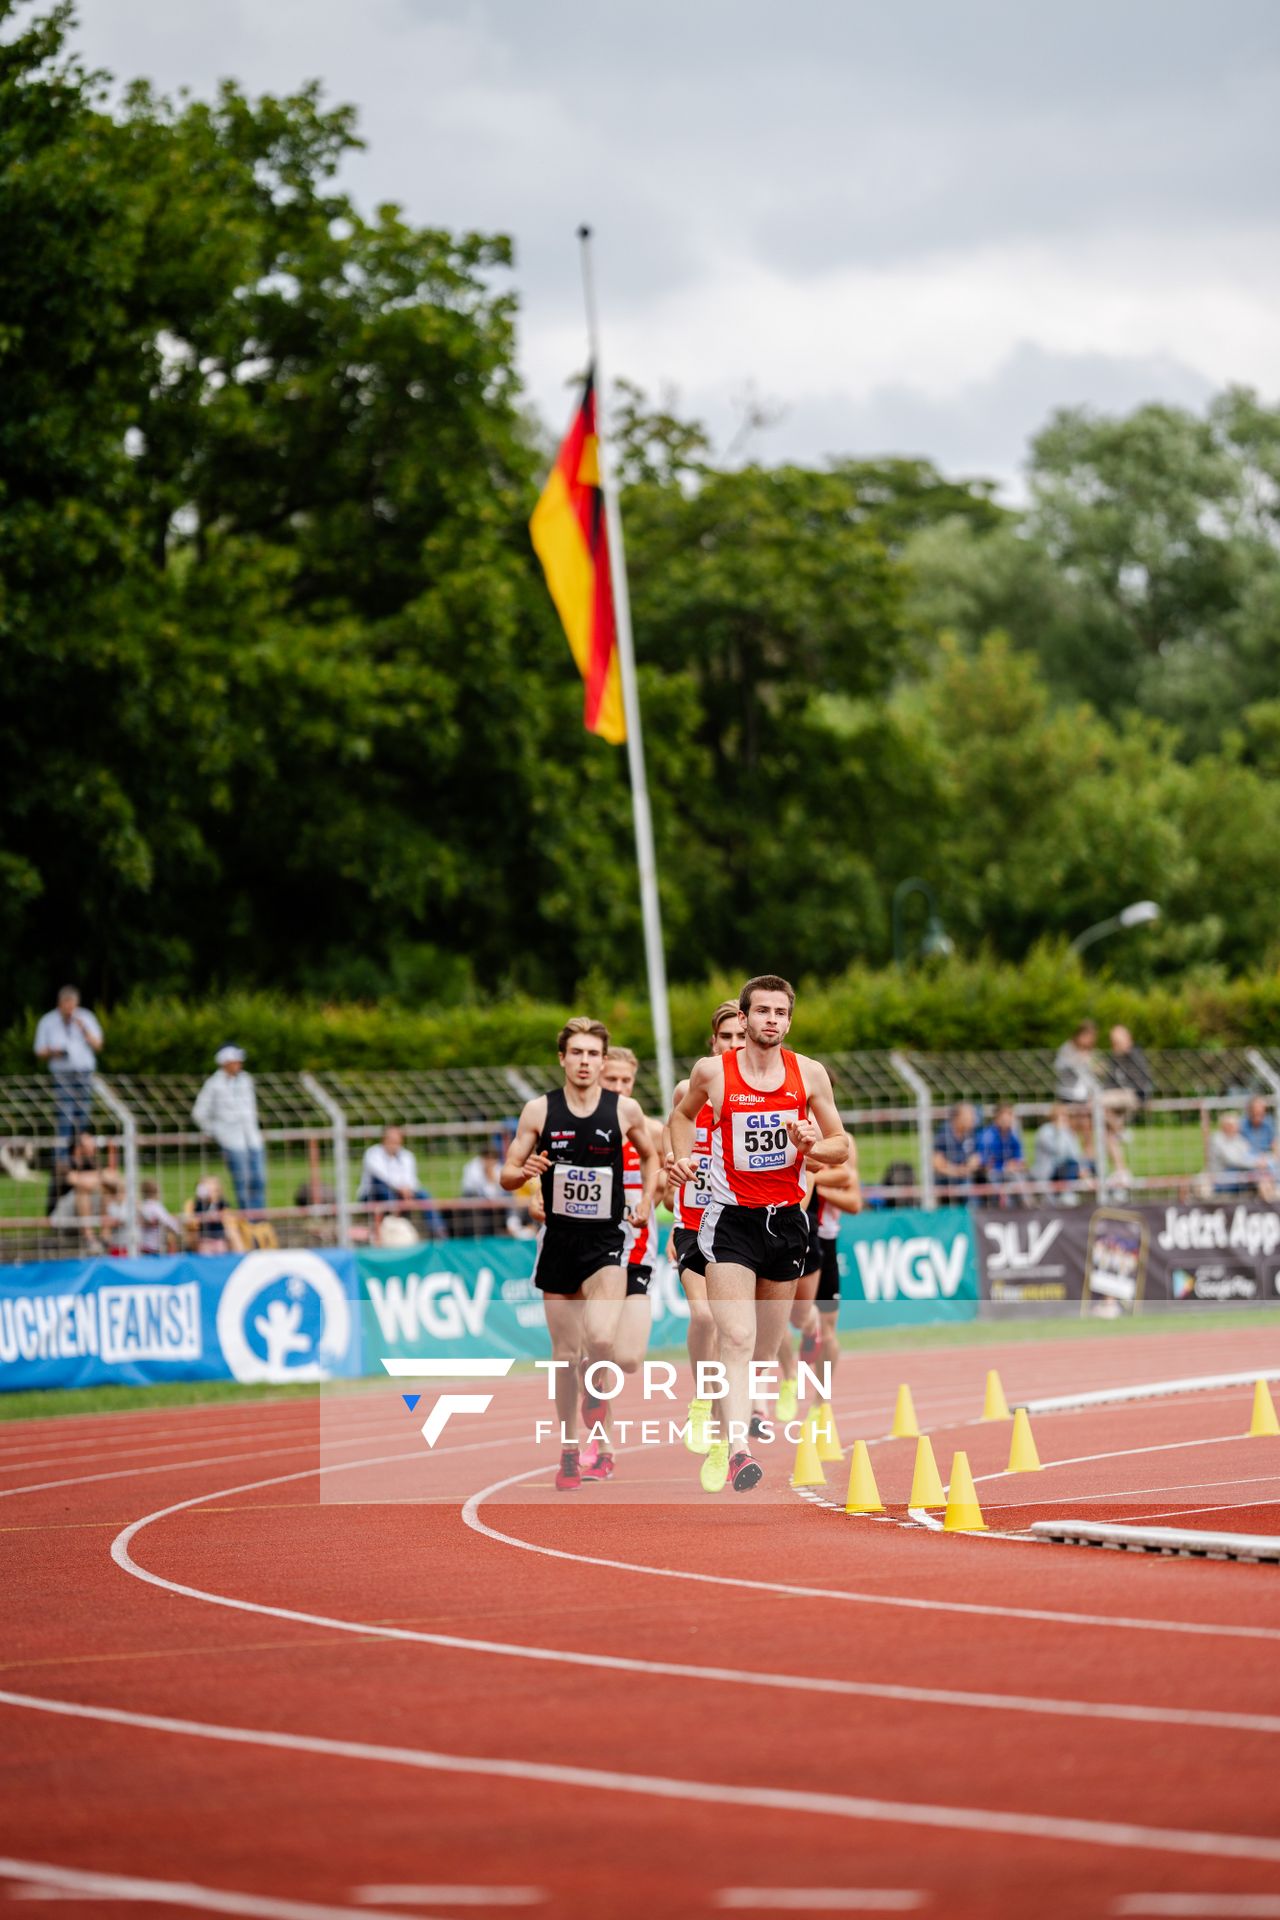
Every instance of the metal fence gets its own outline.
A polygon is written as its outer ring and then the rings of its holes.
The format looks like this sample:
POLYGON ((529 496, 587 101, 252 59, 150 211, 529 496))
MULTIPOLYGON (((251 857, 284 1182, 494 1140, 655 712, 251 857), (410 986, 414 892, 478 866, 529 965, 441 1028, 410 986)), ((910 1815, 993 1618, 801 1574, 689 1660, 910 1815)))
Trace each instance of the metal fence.
MULTIPOLYGON (((555 1082, 554 1065, 458 1071, 264 1074, 254 1077, 266 1156, 266 1205, 251 1212, 239 1208, 223 1155, 192 1118, 199 1076, 95 1075, 89 1092, 89 1131, 78 1172, 59 1153, 59 1115, 51 1076, 0 1078, 0 1262, 73 1257, 96 1251, 238 1250, 258 1245, 347 1245, 414 1235, 424 1238, 532 1231, 522 1199, 486 1188, 485 1149, 504 1151, 522 1102, 555 1082), (365 1153, 391 1124, 401 1128, 427 1198, 375 1202, 361 1179, 365 1153)), ((1049 1167, 1036 1136, 1055 1113, 1053 1052, 865 1052, 828 1055, 838 1108, 857 1141, 866 1199, 873 1207, 970 1201, 986 1205, 1075 1204, 1087 1197, 1182 1200, 1245 1188, 1272 1197, 1270 1166, 1232 1172, 1221 1165, 1220 1120, 1257 1097, 1273 1123, 1280 1108, 1280 1051, 1222 1050, 1149 1052, 1150 1092, 1125 1093, 1120 1064, 1099 1054, 1096 1089, 1058 1109, 1077 1151, 1049 1167), (953 1165, 938 1149, 955 1105, 968 1104, 983 1125, 1002 1101, 1012 1103, 1024 1156, 998 1179, 953 1165)), ((648 1111, 660 1111, 655 1067, 644 1064, 635 1091, 648 1111)))

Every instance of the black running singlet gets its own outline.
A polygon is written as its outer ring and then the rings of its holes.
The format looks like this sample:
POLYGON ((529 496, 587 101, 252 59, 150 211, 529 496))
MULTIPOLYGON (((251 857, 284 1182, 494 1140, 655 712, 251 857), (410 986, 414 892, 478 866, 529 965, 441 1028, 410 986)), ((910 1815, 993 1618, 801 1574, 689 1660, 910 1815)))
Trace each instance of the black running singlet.
POLYGON ((563 1088, 547 1092, 547 1118, 537 1148, 548 1154, 554 1165, 540 1177, 548 1227, 572 1225, 610 1225, 622 1221, 625 1205, 623 1174, 623 1137, 619 1120, 617 1092, 601 1088, 595 1110, 582 1117, 571 1110, 563 1088))

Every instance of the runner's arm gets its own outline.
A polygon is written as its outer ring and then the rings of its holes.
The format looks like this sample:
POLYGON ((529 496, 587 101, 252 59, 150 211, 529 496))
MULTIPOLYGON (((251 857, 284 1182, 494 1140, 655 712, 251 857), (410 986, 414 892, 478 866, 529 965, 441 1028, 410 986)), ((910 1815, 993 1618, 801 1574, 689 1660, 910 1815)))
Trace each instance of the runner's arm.
POLYGON ((643 1181, 641 1199, 630 1212, 635 1225, 643 1225, 649 1216, 662 1172, 662 1162, 650 1129, 650 1123, 636 1101, 630 1098, 621 1098, 619 1102, 620 1125, 639 1156, 643 1181))
POLYGON ((697 1116, 709 1098, 718 1061, 711 1057, 705 1057, 696 1063, 682 1097, 673 1108, 668 1125, 671 1145, 672 1163, 668 1171, 673 1181, 680 1185, 696 1177, 696 1166, 690 1157, 694 1143, 697 1116))
POLYGON ((513 1192, 544 1173, 551 1164, 548 1155, 536 1151, 538 1141, 546 1122, 546 1095, 527 1102, 521 1113, 516 1131, 499 1176, 500 1183, 506 1191, 513 1192))
POLYGON ((842 1167, 820 1171, 816 1176, 815 1182, 822 1199, 842 1211, 857 1213, 862 1210, 863 1203, 856 1144, 851 1135, 847 1135, 849 1143, 849 1159, 842 1167))
POLYGON ((842 1166, 848 1160, 849 1140, 835 1107, 829 1075, 821 1063, 807 1059, 803 1068, 810 1120, 820 1136, 813 1143, 805 1136, 812 1130, 803 1122, 792 1123, 792 1139, 804 1152, 807 1163, 814 1171, 842 1166))
MULTIPOLYGON (((670 1209, 674 1209, 679 1185, 672 1179, 670 1171, 674 1158, 672 1150, 670 1132, 670 1116, 662 1126, 661 1149, 665 1173, 664 1204, 670 1209)), ((682 1099, 689 1085, 688 1080, 682 1080, 676 1085, 673 1095, 673 1107, 682 1099)))

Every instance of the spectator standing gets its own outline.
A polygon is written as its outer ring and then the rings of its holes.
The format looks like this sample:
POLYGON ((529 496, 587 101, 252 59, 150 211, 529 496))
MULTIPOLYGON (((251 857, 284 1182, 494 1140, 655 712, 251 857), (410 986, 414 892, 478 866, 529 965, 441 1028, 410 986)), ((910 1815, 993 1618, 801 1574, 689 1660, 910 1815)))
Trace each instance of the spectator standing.
POLYGON ((192 1114, 201 1131, 212 1136, 222 1150, 234 1188, 238 1206, 245 1212, 259 1212, 265 1205, 265 1148, 259 1123, 253 1077, 244 1070, 245 1052, 237 1046, 223 1046, 215 1055, 215 1069, 200 1089, 192 1114))
POLYGON ((1269 1203, 1276 1198, 1276 1186, 1268 1162, 1243 1138, 1239 1114, 1225 1110, 1219 1117, 1219 1124, 1210 1137, 1208 1166, 1216 1192, 1256 1192, 1261 1199, 1269 1203))
POLYGON ((1013 1102, 1001 1101, 995 1109, 993 1119, 977 1131, 976 1147, 989 1181, 995 1184, 1006 1184, 1027 1174, 1022 1141, 1017 1131, 1013 1102))
POLYGON ((1111 1027, 1109 1038, 1111 1055, 1109 1078, 1112 1089, 1127 1090, 1133 1094, 1139 1106, 1155 1096, 1156 1086, 1143 1049, 1135 1043, 1129 1029, 1121 1024, 1111 1027))
POLYGON ((59 989, 55 1007, 41 1017, 36 1030, 33 1049, 37 1058, 48 1063, 55 1092, 57 1146, 54 1157, 65 1158, 71 1142, 88 1126, 91 1114, 96 1060, 103 1043, 102 1027, 93 1014, 81 1006, 78 988, 69 985, 59 989))
POLYGON ((950 1190, 974 1184, 985 1184, 987 1176, 978 1150, 975 1135, 976 1115, 973 1107, 965 1101, 952 1106, 947 1120, 938 1130, 934 1139, 933 1162, 935 1182, 942 1198, 950 1190))
POLYGON ((1269 1159, 1274 1157, 1276 1139, 1276 1127, 1274 1117, 1269 1113, 1267 1099, 1261 1095, 1253 1095, 1248 1102, 1245 1115, 1240 1128, 1241 1135, 1257 1155, 1269 1159))

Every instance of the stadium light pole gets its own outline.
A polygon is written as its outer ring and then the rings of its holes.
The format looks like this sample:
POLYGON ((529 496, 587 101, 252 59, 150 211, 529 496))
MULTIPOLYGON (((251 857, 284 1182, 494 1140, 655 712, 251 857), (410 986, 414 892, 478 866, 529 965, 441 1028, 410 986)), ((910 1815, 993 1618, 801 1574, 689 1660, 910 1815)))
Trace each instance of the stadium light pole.
POLYGON ((600 338, 591 248, 592 229, 586 223, 577 228, 591 360, 595 378, 597 459, 605 510, 630 781, 649 996, 659 1079, 664 1107, 670 1109, 674 1086, 674 1066, 656 858, 647 783, 621 516, 606 430, 606 392, 599 351, 600 338))
POLYGON ((900 971, 904 969, 906 956, 904 950, 903 915, 906 901, 915 893, 920 893, 926 901, 928 916, 924 933, 919 944, 921 953, 927 957, 946 958, 954 951, 954 944, 946 932, 938 910, 936 898, 929 884, 919 877, 910 877, 899 883, 894 892, 892 906, 892 936, 894 960, 900 971))
POLYGON ((1154 922, 1161 917, 1161 908, 1153 901, 1145 900, 1130 904, 1114 915, 1089 927, 1071 941, 1067 951, 1071 955, 1079 955, 1096 942, 1119 930, 1125 930, 1154 922))

